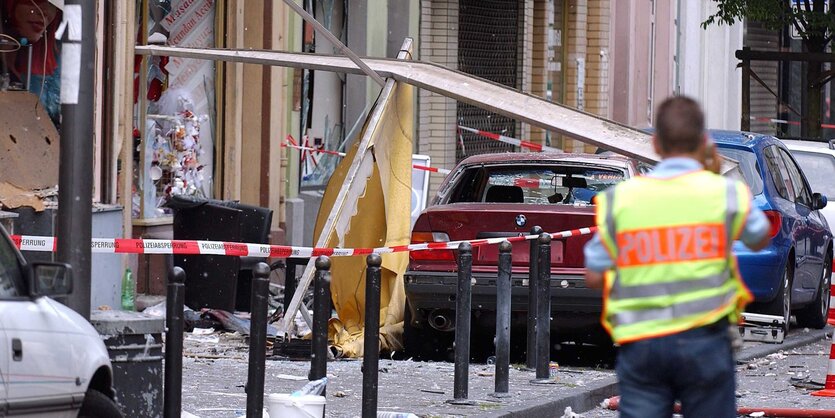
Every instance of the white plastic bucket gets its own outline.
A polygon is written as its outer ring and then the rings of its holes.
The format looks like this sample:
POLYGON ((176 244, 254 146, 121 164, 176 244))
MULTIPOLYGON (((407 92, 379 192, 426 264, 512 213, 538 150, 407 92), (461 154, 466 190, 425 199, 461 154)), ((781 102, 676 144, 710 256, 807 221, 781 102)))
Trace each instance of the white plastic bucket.
POLYGON ((285 418, 323 418, 326 401, 325 396, 313 395, 306 395, 293 397, 288 394, 269 394, 267 401, 267 409, 270 417, 285 418))

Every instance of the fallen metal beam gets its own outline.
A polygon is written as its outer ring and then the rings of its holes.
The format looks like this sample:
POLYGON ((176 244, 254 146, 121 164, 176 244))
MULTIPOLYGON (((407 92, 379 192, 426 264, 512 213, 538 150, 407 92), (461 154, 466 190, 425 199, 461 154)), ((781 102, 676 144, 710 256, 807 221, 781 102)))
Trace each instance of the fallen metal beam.
MULTIPOLYGON (((363 58, 363 62, 380 76, 411 84, 420 88, 551 131, 560 133, 583 142, 649 163, 654 163, 660 160, 650 144, 650 135, 640 130, 534 96, 517 90, 432 63, 380 58, 363 58)), ((164 56, 225 61, 357 74, 365 73, 348 58, 342 56, 274 51, 234 49, 189 48, 157 46, 136 46, 135 53, 141 55, 164 56)))
POLYGON ((292 0, 284 0, 287 6, 289 7, 302 17, 306 22, 314 27, 316 31, 326 38, 335 47, 349 58, 362 70, 364 74, 371 78, 381 87, 385 87, 385 81, 365 64, 356 54, 345 45, 331 32, 323 25, 319 22, 310 14, 292 0))

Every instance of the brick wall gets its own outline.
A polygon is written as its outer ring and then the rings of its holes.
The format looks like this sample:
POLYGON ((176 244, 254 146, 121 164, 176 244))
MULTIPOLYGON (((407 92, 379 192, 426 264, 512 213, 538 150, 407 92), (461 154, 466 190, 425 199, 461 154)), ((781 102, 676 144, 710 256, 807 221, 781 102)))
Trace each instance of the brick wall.
MULTIPOLYGON (((430 156, 432 166, 451 169, 455 164, 456 130, 456 101, 425 90, 420 90, 418 102, 418 152, 430 156)), ((458 62, 458 14, 459 6, 457 0, 421 0, 421 6, 419 59, 441 64, 455 70, 458 62)), ((434 196, 443 177, 438 175, 430 175, 430 196, 434 196)))
MULTIPOLYGON (((546 97, 549 74, 548 67, 548 37, 554 21, 554 11, 553 0, 534 0, 533 16, 532 47, 531 55, 532 59, 531 80, 531 86, 530 93, 540 97, 546 97)), ((531 126, 529 141, 545 144, 545 130, 531 126)))
MULTIPOLYGON (((534 0, 523 0, 520 5, 523 9, 521 14, 524 19, 520 23, 521 50, 518 56, 520 60, 518 69, 521 73, 521 85, 519 86, 523 92, 532 93, 533 71, 532 67, 533 59, 532 53, 534 42, 534 0)), ((521 128, 518 135, 520 139, 529 140, 531 133, 531 126, 526 123, 521 123, 521 128)))
MULTIPOLYGON (((608 47, 610 36, 610 0, 588 0, 587 31, 588 46, 586 52, 586 100, 585 111, 605 117, 610 117, 609 96, 609 82, 608 47)), ((586 152, 594 152, 596 147, 584 146, 586 152)))

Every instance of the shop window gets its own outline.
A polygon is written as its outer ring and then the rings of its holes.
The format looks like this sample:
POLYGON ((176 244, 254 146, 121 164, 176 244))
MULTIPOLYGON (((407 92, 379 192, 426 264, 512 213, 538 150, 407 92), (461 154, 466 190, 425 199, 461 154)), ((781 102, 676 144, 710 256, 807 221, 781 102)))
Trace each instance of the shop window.
MULTIPOLYGON (((173 195, 184 195, 213 198, 213 182, 216 169, 214 160, 216 115, 215 90, 216 68, 215 61, 164 57, 137 57, 135 61, 135 109, 134 138, 136 142, 133 205, 133 218, 153 218, 170 214, 164 204, 173 195)), ((215 0, 140 0, 138 4, 140 12, 137 17, 137 43, 189 47, 211 48, 216 46, 215 18, 217 5, 215 0)))

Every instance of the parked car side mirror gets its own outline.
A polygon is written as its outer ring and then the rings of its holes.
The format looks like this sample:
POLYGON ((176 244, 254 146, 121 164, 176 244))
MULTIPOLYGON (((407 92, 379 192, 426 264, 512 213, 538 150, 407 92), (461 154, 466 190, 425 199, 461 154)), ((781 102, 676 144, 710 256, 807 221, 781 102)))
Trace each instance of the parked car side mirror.
POLYGON ((65 263, 39 262, 41 263, 33 263, 32 268, 30 291, 30 296, 34 297, 45 296, 61 296, 70 294, 72 291, 72 270, 70 265, 65 263))
POLYGON ((824 208, 827 204, 827 198, 820 193, 813 193, 812 198, 813 198, 813 202, 814 210, 818 210, 824 208))

